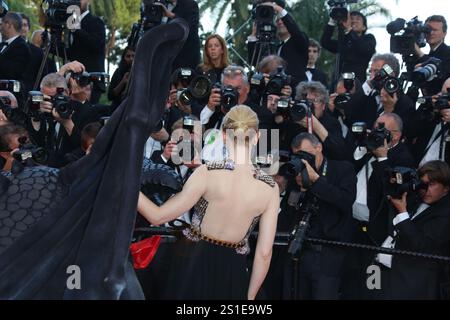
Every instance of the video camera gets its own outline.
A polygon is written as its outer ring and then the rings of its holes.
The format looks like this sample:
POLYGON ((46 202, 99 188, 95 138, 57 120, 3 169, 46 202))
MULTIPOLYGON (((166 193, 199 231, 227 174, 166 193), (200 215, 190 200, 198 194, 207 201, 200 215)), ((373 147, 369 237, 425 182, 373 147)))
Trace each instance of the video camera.
MULTIPOLYGON (((273 2, 275 1, 261 0, 253 0, 252 16, 256 25, 257 33, 256 37, 260 43, 275 43, 277 38, 276 35, 277 31, 276 20, 277 15, 273 7, 261 4, 269 2, 273 2)), ((284 1, 278 1, 280 6, 284 7, 285 4, 284 1)))
POLYGON ((419 189, 423 187, 423 185, 417 174, 416 170, 404 167, 397 167, 393 168, 390 168, 386 170, 388 182, 386 190, 386 195, 390 196, 395 199, 401 199, 404 192, 409 192, 407 193, 415 192, 419 189))
POLYGON ((421 48, 426 46, 426 35, 430 33, 431 29, 416 17, 407 22, 403 19, 399 18, 389 23, 386 27, 386 29, 391 36, 390 45, 390 51, 393 53, 398 53, 407 56, 411 55, 415 53, 415 43, 421 48))
POLYGON ((164 14, 163 8, 156 3, 160 3, 167 6, 167 1, 163 0, 143 0, 141 6, 141 15, 144 25, 144 31, 145 31, 154 26, 161 24, 164 14))
POLYGON ((29 91, 30 103, 29 110, 34 116, 39 111, 39 107, 40 103, 44 101, 48 101, 52 103, 53 107, 60 117, 64 119, 70 119, 74 111, 74 107, 71 101, 69 96, 64 95, 64 89, 58 87, 57 94, 49 99, 51 100, 46 100, 43 93, 39 91, 29 91))
POLYGON ((420 86, 439 77, 440 76, 441 66, 442 61, 439 58, 432 57, 423 63, 421 67, 413 71, 412 76, 412 81, 414 85, 420 86))
POLYGON ((48 26, 55 27, 59 26, 60 27, 65 26, 69 17, 73 15, 73 13, 68 13, 68 7, 73 6, 81 7, 81 4, 79 0, 44 0, 43 3, 47 4, 47 8, 48 9, 44 10, 46 18, 46 25, 48 26))
POLYGON ((8 12, 9 11, 9 7, 8 7, 7 3, 2 0, 0 0, 0 18, 4 17, 8 12))
POLYGON ((9 121, 16 125, 23 126, 25 126, 28 118, 26 114, 21 110, 18 107, 14 108, 11 105, 11 100, 7 97, 1 96, 0 99, 0 109, 9 121))
POLYGON ((372 86, 379 92, 383 89, 392 96, 395 93, 401 91, 402 87, 399 79, 391 75, 395 72, 388 64, 385 64, 380 71, 376 73, 374 78, 371 82, 372 86))
POLYGON ((348 18, 348 11, 349 13, 348 6, 350 4, 356 3, 359 1, 357 0, 330 0, 326 3, 329 5, 330 9, 330 17, 334 20, 338 22, 342 22, 347 20, 348 18))
POLYGON ((369 133, 367 131, 367 127, 366 123, 362 122, 357 122, 352 125, 352 133, 354 134, 358 147, 367 147, 371 151, 372 151, 380 147, 384 146, 385 139, 387 143, 391 143, 392 137, 390 131, 386 129, 384 123, 379 123, 378 127, 369 133))
POLYGON ((13 153, 13 158, 17 161, 22 164, 27 164, 31 160, 39 164, 45 164, 48 158, 48 154, 43 148, 36 146, 28 142, 28 137, 19 137, 19 150, 13 153))
POLYGON ((16 94, 21 92, 21 85, 19 81, 13 80, 0 80, 0 90, 4 91, 8 91, 14 94, 16 94))

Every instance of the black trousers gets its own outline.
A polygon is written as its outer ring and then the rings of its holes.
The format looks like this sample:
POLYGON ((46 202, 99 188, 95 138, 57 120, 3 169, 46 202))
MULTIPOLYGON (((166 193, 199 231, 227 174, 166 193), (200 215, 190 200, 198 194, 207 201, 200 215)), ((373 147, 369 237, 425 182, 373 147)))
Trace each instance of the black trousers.
POLYGON ((327 252, 334 250, 318 245, 307 245, 303 250, 298 261, 290 260, 286 265, 284 285, 284 299, 305 300, 336 300, 340 298, 340 292, 342 272, 342 263, 337 263, 335 272, 330 272, 330 262, 327 258, 327 252))

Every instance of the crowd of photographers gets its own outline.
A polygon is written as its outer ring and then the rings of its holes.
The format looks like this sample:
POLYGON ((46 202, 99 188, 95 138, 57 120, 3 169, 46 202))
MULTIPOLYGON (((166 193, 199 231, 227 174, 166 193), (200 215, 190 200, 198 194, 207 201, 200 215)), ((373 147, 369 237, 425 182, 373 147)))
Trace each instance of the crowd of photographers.
MULTIPOLYGON (((103 21, 89 12, 89 0, 80 0, 81 20, 80 29, 70 31, 64 48, 55 15, 49 9, 42 14, 51 22, 47 31, 37 31, 29 37, 30 20, 25 15, 4 10, 1 24, 0 65, 0 164, 4 171, 20 172, 21 166, 37 163, 59 168, 79 159, 88 153, 103 125, 126 96, 136 46, 142 34, 156 25, 181 16, 190 23, 190 35, 172 69, 171 84, 163 117, 147 143, 146 156, 154 162, 167 165, 185 181, 202 161, 221 160, 227 155, 219 134, 224 116, 234 105, 247 104, 258 114, 261 132, 264 128, 269 138, 267 150, 257 150, 256 164, 268 168, 277 160, 281 165, 279 171, 272 173, 280 188, 279 234, 290 233, 283 241, 289 246, 274 246, 272 263, 260 298, 281 299, 434 299, 450 297, 449 265, 438 261, 406 256, 379 254, 373 251, 330 246, 304 241, 308 237, 450 256, 450 167, 450 48, 444 42, 448 24, 443 16, 431 16, 423 23, 415 19, 408 22, 398 18, 386 28, 391 35, 391 53, 375 53, 376 40, 367 30, 367 18, 359 12, 348 12, 346 5, 352 1, 328 1, 332 11, 319 43, 304 33, 282 2, 255 1, 253 12, 254 27, 248 38, 249 66, 255 66, 254 72, 230 63, 226 41, 219 35, 211 35, 205 41, 201 62, 198 32, 199 14, 195 0, 143 1, 141 20, 135 25, 118 67, 107 88, 109 76, 104 73, 105 27, 103 21), (334 77, 329 77, 315 65, 323 49, 336 54, 336 71, 334 77), (381 284, 372 289, 368 284, 368 266, 377 266, 381 272, 381 284), (180 163, 173 160, 173 155, 189 148, 191 154, 180 163), (55 61, 62 51, 70 61, 57 69, 55 61), (210 131, 202 137, 196 137, 195 125, 210 131), (103 92, 112 103, 106 106, 98 103, 103 92), (202 147, 201 154, 193 146, 193 141, 200 138, 202 147), (396 54, 401 54, 406 68, 403 74, 396 54), (188 137, 174 138, 183 129, 188 130, 188 137), (422 50, 426 43, 431 47, 427 55, 422 50), (277 141, 269 140, 273 132, 279 135, 277 141)), ((147 297, 158 298, 158 287, 163 285, 165 264, 169 250, 162 245, 151 266, 139 274, 147 297)), ((48 1, 56 11, 63 1, 48 1)), ((190 223, 190 214, 186 213, 180 220, 190 223)))

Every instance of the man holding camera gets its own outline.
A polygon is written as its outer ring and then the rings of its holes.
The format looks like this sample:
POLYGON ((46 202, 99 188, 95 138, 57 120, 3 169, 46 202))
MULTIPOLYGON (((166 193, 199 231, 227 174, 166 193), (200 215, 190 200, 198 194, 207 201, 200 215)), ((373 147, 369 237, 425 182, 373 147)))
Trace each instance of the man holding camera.
MULTIPOLYGON (((305 73, 308 60, 308 50, 309 40, 307 35, 301 31, 292 16, 281 6, 274 2, 264 2, 258 5, 261 6, 272 6, 277 16, 276 24, 277 34, 280 41, 275 53, 286 61, 287 65, 286 73, 292 76, 292 86, 296 86, 301 81, 305 81, 306 77, 305 73)), ((250 61, 256 60, 252 57, 260 55, 259 51, 262 49, 257 37, 256 28, 254 28, 252 35, 248 37, 248 49, 250 61)), ((253 61, 256 65, 259 61, 253 61)))
POLYGON ((432 160, 441 160, 450 163, 450 97, 450 78, 448 78, 443 85, 441 93, 433 96, 431 100, 419 106, 415 114, 411 127, 411 132, 409 141, 415 158, 416 164, 421 165, 432 160))
POLYGON ((366 34, 367 28, 367 19, 364 15, 357 11, 353 11, 348 14, 346 19, 342 21, 337 21, 332 18, 331 17, 329 22, 325 27, 321 40, 322 47, 333 53, 340 53, 340 62, 341 68, 339 71, 340 73, 347 72, 354 72, 357 78, 362 82, 366 79, 366 70, 371 57, 375 53, 376 43, 375 37, 371 34, 366 34), (339 24, 345 34, 342 43, 340 43, 336 40, 331 40, 336 24, 339 24))
POLYGON ((1 27, 1 31, 3 42, 0 43, 0 79, 3 79, 23 81, 25 76, 26 69, 31 57, 31 54, 28 46, 25 41, 21 36, 22 24, 22 20, 21 16, 13 12, 9 12, 2 18, 1 27))
MULTIPOLYGON (((424 164, 418 171, 420 182, 418 188, 419 202, 415 195, 404 193, 398 198, 390 197, 390 201, 395 209, 395 216, 388 220, 392 231, 385 240, 382 246, 402 250, 448 256, 450 240, 450 198, 449 194, 450 188, 450 169, 447 163, 440 161, 432 161, 424 164)), ((441 298, 448 299, 448 283, 443 283, 443 266, 436 261, 425 259, 419 259, 409 256, 378 254, 376 260, 381 269, 381 290, 374 290, 377 298, 392 300, 393 299, 429 299, 435 300, 441 298), (440 296, 443 292, 446 296, 440 296)))
POLYGON ((243 104, 251 106, 251 103, 248 103, 249 85, 247 76, 243 67, 232 65, 224 69, 222 76, 222 88, 213 88, 210 95, 208 102, 201 112, 200 116, 200 120, 203 126, 204 124, 206 130, 214 128, 215 129, 220 129, 224 115, 235 105, 243 104), (226 101, 224 99, 225 88, 228 91, 230 100, 226 101), (233 104, 233 105, 227 103, 229 102, 233 104))
POLYGON ((422 64, 432 57, 437 58, 441 60, 440 72, 440 76, 431 81, 426 83, 422 88, 424 95, 434 95, 439 93, 445 80, 450 76, 450 47, 445 44, 444 42, 447 32, 447 23, 445 17, 438 15, 435 15, 428 17, 425 23, 429 28, 430 32, 426 36, 426 40, 430 47, 430 51, 428 55, 425 55, 421 49, 415 44, 416 54, 418 58, 417 63, 422 64))
POLYGON ((377 54, 372 57, 370 69, 370 77, 362 86, 363 90, 355 94, 348 105, 346 116, 348 123, 361 122, 365 122, 368 127, 372 127, 377 118, 384 113, 396 113, 402 118, 405 129, 405 135, 408 135, 409 124, 415 109, 414 102, 406 95, 403 92, 397 78, 400 72, 400 65, 395 55, 389 53, 387 54, 377 54))
POLYGON ((312 131, 320 140, 323 145, 325 155, 334 160, 350 160, 349 151, 343 138, 341 128, 339 121, 329 114, 326 110, 329 99, 329 95, 327 89, 319 82, 312 81, 314 82, 303 82, 298 85, 296 89, 296 100, 306 99, 312 107, 311 124, 306 117, 298 123, 308 131, 308 126, 312 126, 312 131))
MULTIPOLYGON (((66 80, 59 74, 49 74, 41 81, 41 91, 44 96, 44 100, 40 105, 40 109, 41 113, 52 117, 46 121, 41 121, 39 128, 35 128, 40 132, 39 136, 44 139, 46 148, 52 151, 49 161, 49 166, 61 167, 66 164, 64 157, 66 154, 80 147, 81 139, 81 131, 86 124, 99 121, 99 115, 86 100, 80 103, 81 96, 86 94, 74 79, 69 80, 71 85, 70 92, 66 80), (60 109, 70 112, 70 114, 61 115, 54 104, 56 96, 60 97, 57 101, 64 100, 63 105, 60 109), (79 97, 78 101, 70 98, 71 93, 79 97), (69 110, 73 108, 73 113, 69 110)), ((75 61, 67 65, 61 69, 76 72, 84 67, 75 61)))
MULTIPOLYGON (((89 10, 89 6, 90 0, 81 0, 81 28, 79 29, 71 30, 70 45, 67 51, 68 58, 72 61, 78 61, 84 65, 87 72, 104 72, 105 49, 106 37, 105 25, 102 19, 91 14, 89 10)), ((94 86, 91 99, 90 101, 94 104, 98 103, 102 92, 100 89, 94 86)))
MULTIPOLYGON (((306 193, 299 207, 306 207, 313 211, 306 234, 307 237, 349 242, 351 233, 351 207, 356 195, 356 179, 352 164, 345 162, 330 160, 323 155, 323 147, 317 137, 308 133, 300 133, 292 142, 292 153, 300 157, 305 169, 294 178, 298 189, 297 192, 306 193), (308 204, 314 204, 311 208, 308 204)), ((308 243, 304 243, 304 249, 299 252, 298 283, 292 284, 298 288, 298 296, 290 298, 299 299, 338 299, 341 283, 341 279, 346 251, 340 248, 319 245, 308 243)), ((285 274, 289 279, 289 272, 285 274)), ((303 218, 309 212, 305 212, 303 218)))

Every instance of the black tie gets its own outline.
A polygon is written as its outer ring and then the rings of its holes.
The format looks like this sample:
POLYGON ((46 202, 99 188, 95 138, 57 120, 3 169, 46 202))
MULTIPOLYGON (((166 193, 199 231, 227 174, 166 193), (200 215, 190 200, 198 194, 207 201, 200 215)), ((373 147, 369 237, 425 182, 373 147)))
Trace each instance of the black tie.
POLYGON ((306 70, 312 73, 314 73, 315 69, 316 68, 306 68, 306 70))

